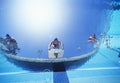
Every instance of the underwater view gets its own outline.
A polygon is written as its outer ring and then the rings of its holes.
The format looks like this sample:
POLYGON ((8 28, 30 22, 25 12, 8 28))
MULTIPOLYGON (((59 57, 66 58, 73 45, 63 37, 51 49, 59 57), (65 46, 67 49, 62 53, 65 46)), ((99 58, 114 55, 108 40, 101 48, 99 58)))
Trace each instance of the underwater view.
POLYGON ((70 57, 77 56, 86 53, 94 49, 92 43, 88 43, 87 41, 90 35, 95 33, 98 39, 102 33, 104 33, 108 30, 109 26, 107 25, 109 22, 110 12, 111 11, 105 10, 109 8, 109 6, 106 2, 98 1, 100 2, 95 2, 91 0, 86 1, 80 0, 71 1, 63 0, 59 1, 55 0, 48 1, 38 0, 32 1, 34 0, 27 1, 29 0, 10 0, 12 1, 6 0, 1 0, 0 11, 0 19, 1 17, 0 24, 0 29, 1 33, 0 36, 4 38, 6 34, 8 34, 14 38, 17 42, 20 49, 21 49, 18 53, 17 55, 20 56, 28 57, 32 57, 37 58, 35 57, 44 58, 48 58, 48 46, 52 40, 53 41, 56 38, 64 44, 64 56, 62 57, 70 57))
POLYGON ((102 83, 119 83, 120 81, 120 39, 120 28, 119 30, 120 22, 120 0, 0 0, 0 65, 0 83, 102 83))

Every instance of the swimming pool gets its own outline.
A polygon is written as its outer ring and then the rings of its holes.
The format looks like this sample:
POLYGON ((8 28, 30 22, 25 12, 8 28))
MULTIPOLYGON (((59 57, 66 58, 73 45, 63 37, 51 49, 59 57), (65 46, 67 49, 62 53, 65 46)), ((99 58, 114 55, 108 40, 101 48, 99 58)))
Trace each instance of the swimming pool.
MULTIPOLYGON (((48 69, 43 70, 43 72, 35 71, 31 71, 15 65, 7 60, 1 52, 0 57, 0 82, 3 83, 102 83, 119 83, 120 81, 120 58, 118 57, 120 54, 120 38, 119 34, 120 34, 119 28, 120 24, 119 22, 120 16, 119 17, 120 11, 120 10, 115 10, 110 12, 111 20, 110 19, 106 19, 106 20, 110 20, 110 24, 108 21, 108 25, 105 26, 110 26, 110 29, 105 28, 102 32, 104 32, 108 31, 107 34, 107 36, 111 35, 111 38, 109 38, 109 42, 107 42, 106 41, 107 38, 101 40, 101 45, 99 48, 98 52, 91 57, 88 61, 81 66, 82 65, 74 65, 70 67, 65 67, 66 69, 66 71, 62 72, 55 72, 51 71, 48 69), (110 48, 107 48, 106 46, 106 42, 110 46, 110 48)), ((115 3, 118 4, 117 0, 116 2, 112 1, 115 2, 110 4, 113 4, 115 3)), ((100 0, 101 2, 103 1, 101 0, 100 0)), ((98 3, 97 0, 96 3, 98 3)), ((91 29, 94 30, 94 29, 95 28, 91 29)), ((75 47, 74 47, 72 48, 77 48, 75 47)), ((98 30, 100 30, 99 28, 98 30)))
POLYGON ((99 38, 101 33, 106 33, 106 32, 109 28, 108 23, 109 25, 110 14, 112 13, 106 9, 110 6, 106 4, 110 2, 104 2, 99 0, 98 2, 96 1, 88 0, 90 1, 81 1, 83 0, 77 1, 79 0, 71 1, 73 0, 68 1, 64 1, 64 0, 59 1, 51 0, 48 5, 48 3, 43 1, 44 0, 32 0, 29 2, 22 0, 17 1, 15 0, 10 1, 8 0, 1 0, 0 11, 0 16, 1 20, 0 25, 1 29, 1 33, 0 36, 4 38, 7 33, 14 37, 18 43, 18 44, 21 49, 19 53, 18 51, 18 56, 21 56, 33 58, 39 57, 40 58, 48 58, 48 47, 49 43, 57 37, 60 41, 64 43, 64 56, 62 57, 68 58, 74 56, 76 56, 87 53, 92 50, 93 50, 93 44, 87 42, 88 39, 91 34, 95 33, 97 38, 99 38), (40 13, 45 13, 50 13, 50 17, 49 18, 49 14, 47 14, 47 17, 40 13), (49 27, 47 26, 45 25, 49 25, 49 27), (45 19, 41 18, 44 17, 45 19), (36 14, 38 13, 39 15, 36 14), (53 17, 56 16, 55 18, 53 17), (46 21, 49 20, 51 21, 46 21), (53 21, 52 23, 50 22, 53 21))

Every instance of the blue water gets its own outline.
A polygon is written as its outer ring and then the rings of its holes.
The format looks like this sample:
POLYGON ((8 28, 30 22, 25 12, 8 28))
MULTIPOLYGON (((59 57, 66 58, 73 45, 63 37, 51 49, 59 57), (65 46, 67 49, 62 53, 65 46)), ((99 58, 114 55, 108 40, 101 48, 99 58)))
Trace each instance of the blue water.
MULTIPOLYGON (((96 32, 98 38, 101 32, 104 32, 102 33, 108 32, 105 34, 112 36, 112 38, 110 38, 109 44, 110 48, 107 48, 106 45, 106 39, 103 38, 101 41, 102 42, 100 48, 99 46, 98 52, 85 63, 81 66, 82 65, 74 65, 68 68, 66 66, 66 71, 62 72, 54 72, 47 69, 43 70, 43 72, 39 72, 26 70, 19 66, 15 65, 7 60, 4 55, 5 54, 0 53, 0 83, 120 83, 120 57, 119 59, 120 51, 120 35, 119 37, 120 32, 119 30, 120 22, 119 24, 120 19, 120 15, 119 17, 120 10, 111 10, 107 11, 103 9, 104 10, 103 12, 100 6, 100 8, 102 12, 95 10, 98 8, 97 6, 96 8, 94 4, 90 9, 88 15, 91 14, 95 13, 96 11, 101 15, 100 19, 105 19, 104 21, 102 20, 99 25, 99 27, 97 23, 96 25, 98 28, 95 27, 94 22, 95 22, 97 18, 93 21, 89 21, 91 20, 91 18, 87 21, 89 22, 87 26, 86 24, 86 27, 90 26, 89 29, 90 30, 86 32, 87 28, 84 29, 85 33, 81 35, 78 30, 80 30, 77 26, 74 30, 74 28, 70 28, 74 31, 70 31, 69 35, 70 35, 69 39, 74 39, 75 37, 75 40, 70 42, 74 45, 72 47, 67 44, 67 40, 71 41, 68 39, 63 40, 64 42, 66 46, 65 46, 67 51, 66 51, 66 55, 63 57, 68 57, 67 54, 72 54, 69 57, 73 55, 78 55, 82 53, 84 54, 85 53, 91 51, 92 47, 92 44, 89 44, 85 42, 89 34, 96 32), (83 49, 81 49, 80 53, 75 50, 78 45, 79 47, 79 44, 83 49), (78 34, 79 35, 81 36, 79 40, 78 38, 78 34), (91 9, 95 7, 96 9, 92 10, 91 9), (108 27, 109 25, 110 29, 105 27, 108 27), (88 46, 88 48, 86 47, 84 47, 84 46, 88 46), (108 16, 106 19, 105 16, 108 16), (81 41, 80 44, 79 43, 79 41, 81 41), (77 43, 77 44, 74 43, 78 42, 77 43), (83 47, 82 47, 81 45, 83 45, 83 47), (103 25, 106 24, 108 25, 103 25), (100 28, 103 27, 105 28, 100 28), (75 34, 70 34, 73 33, 75 34), (82 39, 83 41, 80 40, 82 39)), ((6 31, 10 33, 12 33, 12 31, 7 31, 6 28, 1 28, 1 26, 4 26, 5 24, 3 20, 2 21, 0 20, 0 35, 4 36, 5 33, 6 35, 6 31)), ((101 2, 102 3, 105 1, 101 0, 96 0, 94 1, 88 0, 90 4, 91 3, 94 3, 93 2, 97 4, 101 2)), ((27 53, 23 52, 21 56, 23 56, 34 57, 32 56, 33 55, 29 56, 29 53, 27 53)), ((17 39, 17 35, 13 32, 18 42, 21 42, 20 39, 17 39)), ((79 2, 78 4, 76 0, 72 5, 77 4, 78 8, 79 2)), ((1 14, 0 12, 0 18, 3 18, 1 14)), ((96 15, 95 17, 98 17, 98 21, 99 19, 99 14, 98 16, 96 15)), ((119 0, 115 0, 117 1, 114 3, 118 3, 119 0)), ((106 2, 108 3, 111 1, 107 0, 106 2)), ((47 58, 47 55, 44 57, 47 58)), ((39 57, 37 56, 35 55, 35 57, 39 57)), ((4 2, 1 0, 0 0, 0 1, 4 2)), ((76 16, 75 20, 77 18, 76 16)), ((24 47, 25 46, 21 47, 24 48, 24 47)))
MULTIPOLYGON (((7 33, 14 37, 16 39, 21 50, 18 54, 20 56, 29 57, 33 57, 48 58, 48 45, 55 37, 59 37, 57 38, 64 43, 65 49, 64 57, 69 57, 76 56, 87 53, 92 50, 93 50, 93 46, 89 43, 87 41, 88 37, 92 34, 95 33, 98 39, 103 31, 103 33, 107 32, 104 30, 107 29, 106 23, 108 23, 110 14, 109 15, 110 11, 105 10, 109 7, 103 0, 96 1, 88 0, 89 1, 76 0, 72 1, 72 0, 67 1, 67 2, 63 0, 61 2, 61 4, 65 4, 65 6, 64 8, 66 12, 62 11, 62 14, 65 15, 67 14, 66 19, 62 18, 61 16, 62 22, 61 27, 57 27, 53 26, 52 28, 56 28, 52 31, 47 33, 47 29, 46 30, 42 29, 34 30, 36 29, 35 26, 30 25, 29 21, 26 24, 24 23, 21 24, 21 20, 20 23, 18 17, 19 17, 24 20, 22 20, 22 21, 27 20, 27 12, 25 13, 26 17, 26 19, 25 19, 22 17, 25 11, 22 11, 23 9, 27 7, 24 4, 29 5, 30 3, 31 7, 34 7, 31 1, 27 3, 27 1, 19 0, 18 1, 14 0, 8 1, 10 0, 0 0, 0 24, 0 36, 4 38, 7 33), (43 33, 43 32, 46 33, 47 34, 41 35, 40 33, 43 33), (21 11, 22 14, 22 15, 17 14, 20 13, 19 11, 21 11), (41 49, 41 53, 37 52, 41 49), (65 19, 66 21, 67 23, 64 22, 65 19), (29 23, 29 28, 28 25, 27 25, 29 23), (36 32, 39 30, 39 33, 38 32, 36 32), (80 49, 80 50, 78 49, 79 47, 80 49), (67 17, 68 15, 68 19, 67 17), (32 28, 32 32, 31 30, 32 28)), ((37 3, 37 0, 30 0, 33 1, 35 3, 39 5, 41 3, 37 3)), ((36 12, 32 10, 32 9, 30 10, 34 12, 36 12)), ((31 20, 30 23, 32 20, 30 19, 28 20, 31 20)), ((58 2, 57 0, 56 3, 58 2)), ((34 18, 33 21, 34 22, 34 18)))

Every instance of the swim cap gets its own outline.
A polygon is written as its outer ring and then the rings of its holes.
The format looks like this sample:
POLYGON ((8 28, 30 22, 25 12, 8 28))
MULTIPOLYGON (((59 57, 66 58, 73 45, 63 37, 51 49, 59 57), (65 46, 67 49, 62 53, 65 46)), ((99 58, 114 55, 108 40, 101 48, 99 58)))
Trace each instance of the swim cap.
POLYGON ((56 37, 54 40, 58 40, 56 37))
POLYGON ((8 34, 6 34, 6 37, 10 37, 10 35, 8 34))

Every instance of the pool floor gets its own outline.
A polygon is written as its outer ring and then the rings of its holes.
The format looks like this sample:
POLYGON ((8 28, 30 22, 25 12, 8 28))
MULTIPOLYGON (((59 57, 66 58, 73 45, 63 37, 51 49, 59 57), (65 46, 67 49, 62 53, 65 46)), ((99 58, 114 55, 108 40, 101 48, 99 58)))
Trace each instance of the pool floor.
MULTIPOLYGON (((70 67, 70 70, 67 70, 63 72, 52 72, 48 70, 47 69, 42 72, 37 72, 33 71, 25 70, 20 67, 18 67, 11 63, 7 61, 7 59, 2 55, 1 54, 0 61, 1 65, 0 66, 0 82, 3 83, 120 83, 120 60, 119 56, 120 52, 119 43, 118 47, 114 47, 116 43, 112 42, 111 41, 110 48, 108 48, 105 46, 105 42, 103 42, 99 48, 98 52, 92 57, 84 64, 82 66, 76 65, 70 67), (77 68, 73 68, 76 66, 77 66, 77 68)), ((114 37, 113 39, 115 39, 114 37)))

